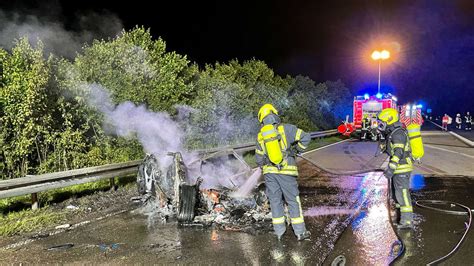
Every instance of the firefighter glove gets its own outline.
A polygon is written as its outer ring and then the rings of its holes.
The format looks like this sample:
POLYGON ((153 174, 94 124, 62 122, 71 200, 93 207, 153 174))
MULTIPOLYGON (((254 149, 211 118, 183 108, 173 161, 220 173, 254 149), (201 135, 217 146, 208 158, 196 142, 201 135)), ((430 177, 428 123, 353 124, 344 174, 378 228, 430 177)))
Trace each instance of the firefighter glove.
POLYGON ((391 179, 394 175, 394 169, 392 169, 389 167, 384 171, 383 175, 384 173, 384 175, 387 179, 391 179))

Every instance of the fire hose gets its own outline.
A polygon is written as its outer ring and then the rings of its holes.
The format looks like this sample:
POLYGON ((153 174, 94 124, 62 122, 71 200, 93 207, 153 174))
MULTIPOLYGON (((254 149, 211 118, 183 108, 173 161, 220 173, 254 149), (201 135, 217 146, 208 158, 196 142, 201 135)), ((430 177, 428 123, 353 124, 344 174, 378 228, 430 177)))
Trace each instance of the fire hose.
MULTIPOLYGON (((449 214, 458 215, 464 215, 468 214, 469 220, 466 226, 466 230, 461 238, 452 250, 447 254, 433 261, 428 263, 427 265, 433 265, 441 262, 447 259, 455 253, 459 248, 462 243, 466 237, 470 229, 472 220, 472 211, 469 207, 455 202, 439 200, 419 200, 414 203, 419 207, 429 209, 449 214), (443 205, 450 204, 467 210, 466 212, 447 210, 430 206, 424 204, 430 204, 443 205)), ((401 258, 405 251, 405 246, 402 241, 401 238, 397 232, 397 228, 395 228, 390 211, 390 200, 392 197, 391 192, 392 180, 388 178, 387 206, 390 222, 393 231, 397 237, 397 241, 392 246, 392 251, 395 244, 399 244, 400 248, 398 252, 388 264, 391 265, 400 258, 401 258)), ((362 174, 370 172, 383 172, 384 170, 380 168, 374 168, 362 170, 346 171, 334 171, 326 168, 319 165, 307 158, 302 155, 298 155, 298 157, 302 158, 316 167, 321 170, 330 174, 335 175, 349 175, 362 174)))
POLYGON ((447 259, 455 253, 459 248, 462 243, 465 239, 470 229, 472 220, 472 210, 468 207, 464 205, 455 202, 439 200, 419 200, 414 203, 420 207, 448 214, 457 215, 468 215, 469 219, 466 225, 466 229, 462 237, 451 251, 447 254, 435 260, 428 263, 427 265, 433 265, 441 262, 447 259), (468 210, 465 212, 455 211, 438 208, 426 205, 424 204, 439 205, 447 205, 456 206, 468 210))

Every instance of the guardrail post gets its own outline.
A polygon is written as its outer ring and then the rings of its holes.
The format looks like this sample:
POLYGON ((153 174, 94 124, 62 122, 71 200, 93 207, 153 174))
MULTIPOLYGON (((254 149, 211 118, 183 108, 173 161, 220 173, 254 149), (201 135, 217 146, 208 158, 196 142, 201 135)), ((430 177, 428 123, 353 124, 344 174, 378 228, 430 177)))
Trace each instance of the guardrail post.
POLYGON ((31 196, 32 206, 32 210, 34 210, 38 209, 39 206, 37 193, 32 193, 31 196))
POLYGON ((115 183, 115 178, 111 178, 109 179, 110 181, 110 189, 117 190, 117 185, 115 183))

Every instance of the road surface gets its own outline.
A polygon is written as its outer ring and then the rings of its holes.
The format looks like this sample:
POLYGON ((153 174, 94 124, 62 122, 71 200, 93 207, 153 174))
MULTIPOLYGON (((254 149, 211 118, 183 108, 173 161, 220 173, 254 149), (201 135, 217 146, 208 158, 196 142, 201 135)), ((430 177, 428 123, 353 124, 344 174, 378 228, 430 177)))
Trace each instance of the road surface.
MULTIPOLYGON (((300 174, 299 179, 303 209, 307 226, 312 233, 311 241, 297 242, 289 228, 282 242, 278 242, 270 232, 239 232, 221 231, 210 228, 180 228, 174 223, 162 224, 151 216, 143 214, 139 209, 114 216, 58 234, 21 245, 0 247, 1 263, 99 263, 122 264, 140 263, 177 264, 291 264, 328 265, 339 256, 344 256, 348 265, 384 265, 391 261, 392 245, 398 238, 390 226, 386 200, 387 182, 380 172, 370 172, 365 174, 334 176, 323 173, 311 163, 339 172, 381 167, 386 161, 384 154, 374 158, 376 143, 348 140, 304 155, 312 162, 299 160, 300 174), (46 249, 67 243, 74 244, 51 250, 46 249)), ((474 152, 449 134, 436 131, 425 132, 426 154, 422 164, 417 166, 411 184, 414 199, 429 199, 450 200, 474 207, 474 181, 472 177, 474 152)), ((402 265, 420 265, 425 264, 449 252, 459 239, 464 228, 465 216, 449 215, 415 207, 415 230, 400 234, 407 248, 404 256, 396 263, 402 265)), ((474 236, 472 231, 456 254, 446 262, 452 264, 472 264, 474 260, 474 236)))

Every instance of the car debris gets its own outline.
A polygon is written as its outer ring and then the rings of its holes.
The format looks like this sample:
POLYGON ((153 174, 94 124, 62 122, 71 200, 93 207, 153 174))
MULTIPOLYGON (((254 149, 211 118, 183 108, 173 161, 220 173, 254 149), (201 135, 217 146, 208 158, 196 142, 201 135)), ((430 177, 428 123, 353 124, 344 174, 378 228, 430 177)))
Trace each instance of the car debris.
POLYGON ((252 228, 263 229, 272 223, 263 223, 261 222, 271 220, 270 210, 268 200, 264 192, 265 186, 263 182, 257 184, 253 192, 248 195, 237 197, 235 193, 241 184, 245 183, 247 177, 251 175, 252 170, 245 162, 241 156, 232 151, 221 151, 191 161, 185 165, 182 153, 168 153, 174 159, 172 164, 163 169, 154 154, 147 154, 139 168, 137 179, 137 188, 144 204, 154 204, 153 210, 162 214, 163 220, 177 219, 178 223, 183 226, 217 226, 227 230, 244 231, 252 228))
POLYGON ((73 247, 75 245, 72 243, 65 243, 67 244, 54 245, 47 248, 45 249, 49 251, 63 250, 68 249, 73 247))

